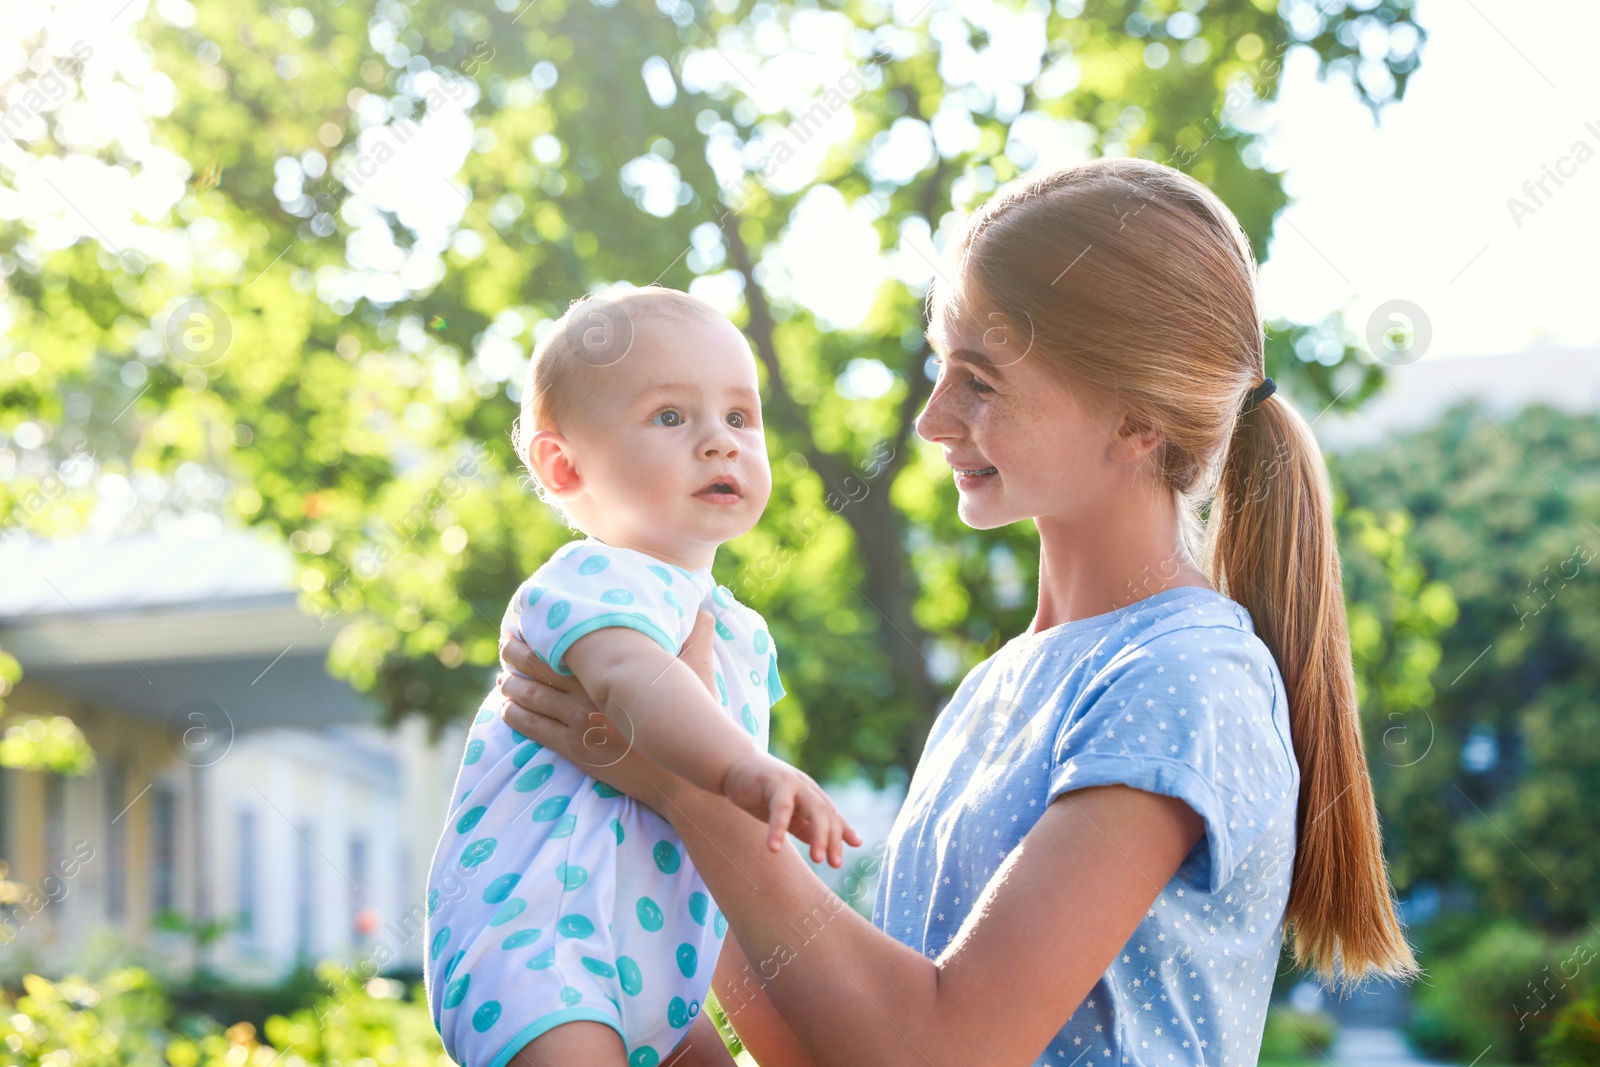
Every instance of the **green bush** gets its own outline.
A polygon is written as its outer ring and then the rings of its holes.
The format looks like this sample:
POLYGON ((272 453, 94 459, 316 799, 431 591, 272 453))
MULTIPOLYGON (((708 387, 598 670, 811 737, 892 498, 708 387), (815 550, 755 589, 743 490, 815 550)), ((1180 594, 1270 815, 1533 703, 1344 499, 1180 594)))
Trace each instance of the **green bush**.
POLYGON ((1321 1012, 1310 1013, 1273 1006, 1270 1010, 1264 1028, 1260 1058, 1263 1063, 1290 1063, 1306 1060, 1320 1060, 1332 1044, 1336 1031, 1336 1025, 1331 1017, 1321 1012))
POLYGON ((1428 973, 1427 983, 1416 986, 1412 1020, 1406 1035, 1421 1052, 1432 1057, 1471 1061, 1493 1048, 1485 1062, 1532 1064, 1539 1061, 1540 1039, 1551 1031, 1554 1016, 1575 993, 1561 974, 1574 974, 1593 954, 1583 942, 1561 942, 1514 920, 1499 920, 1464 940, 1462 949, 1450 954, 1423 952, 1422 963, 1428 973))
POLYGON ((1600 1064, 1600 982, 1594 982, 1586 995, 1563 1008, 1556 1016, 1549 1032, 1540 1042, 1541 1063, 1548 1067, 1595 1067, 1600 1064))
MULTIPOLYGON (((226 1027, 209 1013, 176 1008, 154 976, 141 968, 124 968, 94 982, 75 977, 53 981, 37 975, 24 976, 21 990, 0 999, 0 1059, 17 1067, 250 1067, 266 1067, 280 1061, 302 1067, 332 1067, 365 1061, 391 1067, 452 1067, 431 1021, 420 982, 408 996, 406 984, 382 977, 363 982, 343 968, 326 964, 316 970, 320 990, 310 1006, 265 1019, 265 1045, 252 1022, 234 1020, 226 1027)), ((285 996, 298 995, 298 983, 291 982, 285 996)))

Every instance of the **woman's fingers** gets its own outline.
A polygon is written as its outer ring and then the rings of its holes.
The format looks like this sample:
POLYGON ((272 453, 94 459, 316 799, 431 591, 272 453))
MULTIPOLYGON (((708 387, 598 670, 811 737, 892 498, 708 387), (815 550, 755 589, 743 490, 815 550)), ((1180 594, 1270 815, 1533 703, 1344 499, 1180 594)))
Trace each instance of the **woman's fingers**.
POLYGON ((560 675, 547 663, 536 655, 530 646, 516 633, 501 632, 499 650, 502 661, 515 671, 564 692, 578 692, 577 680, 571 675, 560 675))

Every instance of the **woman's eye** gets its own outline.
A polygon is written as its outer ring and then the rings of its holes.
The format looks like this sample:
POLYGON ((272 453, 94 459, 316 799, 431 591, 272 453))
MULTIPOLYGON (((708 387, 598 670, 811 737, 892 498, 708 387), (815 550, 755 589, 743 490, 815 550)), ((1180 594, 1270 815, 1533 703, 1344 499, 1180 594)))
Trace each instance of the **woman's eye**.
POLYGON ((746 424, 745 416, 740 412, 730 412, 726 420, 730 426, 737 428, 743 428, 746 424))
POLYGON ((994 392, 993 388, 976 378, 971 378, 967 383, 973 392, 981 394, 994 392))
POLYGON ((683 421, 681 414, 674 410, 670 409, 661 412, 656 415, 653 420, 657 425, 668 427, 676 427, 682 425, 683 421))

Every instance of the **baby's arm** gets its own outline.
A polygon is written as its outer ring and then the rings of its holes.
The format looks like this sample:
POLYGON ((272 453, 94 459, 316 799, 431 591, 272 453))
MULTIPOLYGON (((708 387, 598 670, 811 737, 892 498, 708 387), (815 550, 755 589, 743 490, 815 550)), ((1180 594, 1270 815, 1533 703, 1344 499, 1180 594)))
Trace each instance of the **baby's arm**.
POLYGON ((722 794, 751 813, 769 820, 771 847, 778 848, 787 829, 812 845, 812 859, 842 865, 842 840, 855 837, 821 789, 802 772, 761 751, 754 738, 733 722, 689 666, 638 630, 609 626, 581 637, 567 650, 563 659, 593 701, 629 742, 648 758, 710 792, 722 794))

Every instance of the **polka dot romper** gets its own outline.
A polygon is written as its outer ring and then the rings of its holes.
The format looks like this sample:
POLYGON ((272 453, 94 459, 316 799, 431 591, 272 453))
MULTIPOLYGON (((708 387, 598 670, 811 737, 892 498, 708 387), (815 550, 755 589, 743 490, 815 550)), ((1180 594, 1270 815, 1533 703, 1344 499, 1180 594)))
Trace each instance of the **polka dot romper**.
MULTIPOLYGON (((651 1067, 667 1059, 699 1012, 728 926, 668 824, 651 810, 588 776, 581 768, 514 731, 485 703, 470 730, 445 829, 436 849, 429 877, 427 976, 428 1001, 448 1054, 463 1067, 501 1067, 526 1044, 560 1023, 586 1019, 613 1026, 624 1041, 630 1067, 651 1067)), ((762 618, 715 584, 708 569, 690 571, 591 538, 565 545, 519 589, 502 624, 565 675, 564 653, 583 635, 611 626, 639 630, 676 655, 703 607, 716 615, 715 682, 721 705, 767 749, 770 705, 783 695, 770 636, 762 618)))

